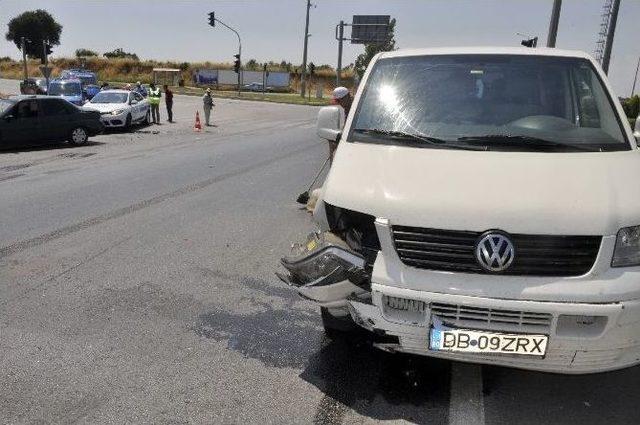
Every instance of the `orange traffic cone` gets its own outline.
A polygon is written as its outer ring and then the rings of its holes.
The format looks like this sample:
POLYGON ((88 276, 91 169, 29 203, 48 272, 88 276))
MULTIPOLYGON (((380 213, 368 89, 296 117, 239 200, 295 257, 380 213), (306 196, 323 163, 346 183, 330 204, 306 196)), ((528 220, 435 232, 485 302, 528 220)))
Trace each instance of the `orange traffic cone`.
POLYGON ((196 111, 194 130, 194 131, 199 132, 202 130, 202 127, 199 115, 199 111, 196 111))

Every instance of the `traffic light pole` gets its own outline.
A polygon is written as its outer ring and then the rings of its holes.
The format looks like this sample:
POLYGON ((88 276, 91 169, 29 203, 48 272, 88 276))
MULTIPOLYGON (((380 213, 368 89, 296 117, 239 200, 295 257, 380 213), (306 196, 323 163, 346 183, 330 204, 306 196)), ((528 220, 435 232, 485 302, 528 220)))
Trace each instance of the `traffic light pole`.
POLYGON ((336 78, 337 86, 341 86, 341 78, 342 60, 343 52, 344 30, 344 21, 341 20, 337 28, 337 35, 336 37, 339 43, 338 46, 338 57, 336 73, 336 78))
MULTIPOLYGON (((215 21, 219 23, 228 29, 235 33, 236 37, 237 35, 239 45, 238 50, 238 60, 241 61, 241 52, 242 48, 241 39, 239 33, 234 29, 228 25, 216 18, 215 17, 215 21)), ((237 85, 238 83, 238 96, 240 96, 241 92, 241 74, 242 70, 240 68, 238 71, 237 85)))

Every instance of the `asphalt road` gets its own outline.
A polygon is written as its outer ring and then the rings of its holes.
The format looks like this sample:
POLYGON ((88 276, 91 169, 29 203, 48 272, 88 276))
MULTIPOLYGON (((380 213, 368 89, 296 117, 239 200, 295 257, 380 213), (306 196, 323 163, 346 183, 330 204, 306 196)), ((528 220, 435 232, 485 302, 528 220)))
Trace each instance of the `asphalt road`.
MULTIPOLYGON (((95 137, 89 145, 75 149, 64 145, 0 153, 0 423, 368 423, 380 421, 433 424, 640 423, 640 412, 634 407, 640 393, 640 368, 589 376, 565 376, 452 363, 425 358, 386 354, 370 347, 365 336, 341 343, 325 340, 316 308, 297 296, 273 276, 280 255, 312 228, 311 218, 293 202, 323 162, 327 147, 313 134, 317 108, 226 100, 217 101, 213 126, 200 133, 193 132, 193 117, 200 104, 199 98, 178 96, 175 100, 176 123, 140 128, 131 133, 113 132, 95 137)), ((0 93, 17 84, 0 79, 0 93)))

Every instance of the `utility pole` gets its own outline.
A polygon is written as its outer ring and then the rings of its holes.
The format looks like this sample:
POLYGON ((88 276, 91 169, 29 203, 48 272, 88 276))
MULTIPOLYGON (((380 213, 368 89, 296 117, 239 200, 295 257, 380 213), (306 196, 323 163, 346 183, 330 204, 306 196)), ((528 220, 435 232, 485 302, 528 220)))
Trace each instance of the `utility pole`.
POLYGON ((342 58, 343 52, 344 30, 344 22, 345 21, 341 20, 337 30, 338 34, 336 38, 337 38, 339 42, 338 47, 338 59, 336 73, 336 80, 337 86, 341 86, 341 80, 342 58))
POLYGON ((28 73, 26 55, 26 41, 25 37, 21 37, 21 48, 23 60, 23 66, 24 79, 25 81, 28 77, 28 73))
POLYGON ((549 27, 549 31, 547 41, 547 47, 552 48, 556 48, 556 41, 558 29, 560 15, 562 3, 562 0, 554 0, 552 12, 549 27))
POLYGON ((306 11, 305 34, 304 38, 303 57, 302 69, 301 78, 301 97, 305 98, 305 87, 306 89, 305 77, 307 65, 308 37, 309 39, 309 17, 311 5, 311 0, 307 0, 306 11))
POLYGON ((608 74, 609 67, 615 32, 617 22, 617 18, 620 4, 620 0, 613 0, 613 3, 611 11, 610 21, 607 34, 602 63, 602 67, 605 73, 608 74))
POLYGON ((638 75, 638 71, 640 67, 640 57, 639 57, 636 69, 636 74, 635 72, 634 80, 631 93, 631 97, 634 95, 635 91, 636 84, 638 75))

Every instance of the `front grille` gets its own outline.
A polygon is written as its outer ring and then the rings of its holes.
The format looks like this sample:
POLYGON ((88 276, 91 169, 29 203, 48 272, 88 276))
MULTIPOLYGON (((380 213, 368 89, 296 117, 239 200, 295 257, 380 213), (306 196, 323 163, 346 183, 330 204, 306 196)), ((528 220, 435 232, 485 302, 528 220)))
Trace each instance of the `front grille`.
MULTIPOLYGON (((561 236, 513 234, 509 236, 515 248, 515 257, 509 268, 504 271, 494 274, 511 275, 549 276, 579 276, 585 274, 592 268, 599 250, 601 240, 601 236, 561 236)), ((404 264, 419 268, 443 271, 474 273, 490 273, 478 265, 475 255, 475 245, 482 232, 456 231, 400 226, 393 226, 393 237, 398 255, 404 264)))
POLYGON ((436 303, 430 305, 432 315, 444 322, 459 327, 473 327, 479 325, 512 326, 520 328, 523 327, 531 327, 549 329, 552 321, 552 315, 548 313, 542 313, 511 310, 482 308, 452 304, 436 303))

